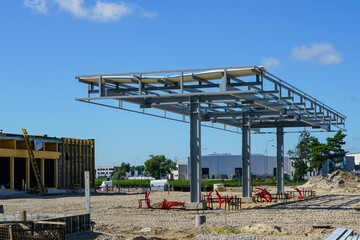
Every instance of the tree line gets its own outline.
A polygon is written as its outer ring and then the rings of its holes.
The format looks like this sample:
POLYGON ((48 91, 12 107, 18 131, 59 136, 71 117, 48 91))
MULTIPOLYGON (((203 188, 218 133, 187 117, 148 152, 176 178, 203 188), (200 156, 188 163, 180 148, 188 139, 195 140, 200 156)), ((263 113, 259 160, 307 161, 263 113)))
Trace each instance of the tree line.
POLYGON ((126 176, 126 172, 127 173, 131 171, 139 171, 145 173, 143 174, 148 174, 152 177, 156 179, 161 179, 166 178, 167 175, 171 173, 171 171, 176 169, 176 163, 162 155, 155 155, 151 154, 149 159, 145 161, 145 165, 132 166, 128 163, 122 162, 117 172, 113 175, 114 179, 120 179, 126 176))
POLYGON ((345 152, 341 147, 346 143, 343 139, 347 136, 342 131, 338 131, 333 137, 327 137, 325 143, 321 143, 317 137, 311 136, 309 132, 302 132, 294 149, 288 151, 289 158, 294 160, 294 164, 293 166, 295 170, 294 179, 303 180, 305 175, 310 172, 315 170, 318 176, 320 173, 320 171, 324 163, 328 160, 330 160, 330 168, 334 168, 336 163, 343 161, 343 156, 345 156, 345 152))

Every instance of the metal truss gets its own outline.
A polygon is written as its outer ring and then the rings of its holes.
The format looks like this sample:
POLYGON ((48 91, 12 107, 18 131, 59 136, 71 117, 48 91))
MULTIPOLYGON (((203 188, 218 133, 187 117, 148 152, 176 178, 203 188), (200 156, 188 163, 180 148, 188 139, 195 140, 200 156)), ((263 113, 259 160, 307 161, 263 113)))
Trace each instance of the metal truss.
POLYGON ((119 109, 178 121, 189 122, 190 106, 194 98, 199 103, 200 109, 202 126, 210 127, 238 133, 246 119, 250 120, 251 130, 255 133, 272 133, 262 131, 262 129, 283 127, 288 128, 307 128, 311 131, 326 131, 345 130, 345 116, 337 111, 286 82, 266 71, 265 67, 251 66, 244 66, 240 67, 232 67, 160 71, 89 75, 75 76, 79 81, 88 85, 88 97, 80 98, 75 100, 119 109), (170 117, 168 113, 179 114, 179 117, 170 117), (105 100, 116 100, 109 104, 104 104, 105 100), (138 108, 131 107, 128 103, 136 104, 138 108), (152 109, 162 110, 160 112, 151 112, 152 109), (223 127, 218 126, 223 123, 223 127))

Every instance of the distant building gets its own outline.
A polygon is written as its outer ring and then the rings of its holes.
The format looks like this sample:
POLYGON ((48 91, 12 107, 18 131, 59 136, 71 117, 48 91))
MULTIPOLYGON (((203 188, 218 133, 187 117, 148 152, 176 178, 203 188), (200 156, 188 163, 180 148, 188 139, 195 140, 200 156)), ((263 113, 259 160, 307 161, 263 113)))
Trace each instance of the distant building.
POLYGON ((353 157, 354 159, 355 165, 360 165, 360 153, 353 153, 349 154, 346 154, 347 157, 353 157))
MULTIPOLYGON (((232 177, 237 178, 242 177, 242 155, 231 155, 229 152, 224 154, 213 154, 205 155, 201 157, 202 179, 207 179, 230 178, 232 177)), ((263 178, 276 176, 277 162, 277 156, 266 156, 262 154, 251 154, 251 171, 253 176, 261 177, 263 178)), ((172 174, 175 180, 190 180, 190 157, 185 157, 187 158, 180 159, 176 161, 177 165, 177 170, 173 171, 172 174)), ((290 175, 289 157, 284 157, 284 174, 290 175)))
POLYGON ((95 176, 98 180, 98 178, 103 178, 103 177, 107 178, 111 178, 114 172, 114 170, 115 168, 117 169, 118 167, 108 167, 101 166, 99 167, 95 167, 95 176))
POLYGON ((354 162, 354 168, 353 172, 358 175, 360 175, 360 153, 353 153, 349 154, 346 154, 346 158, 348 162, 350 160, 354 162))

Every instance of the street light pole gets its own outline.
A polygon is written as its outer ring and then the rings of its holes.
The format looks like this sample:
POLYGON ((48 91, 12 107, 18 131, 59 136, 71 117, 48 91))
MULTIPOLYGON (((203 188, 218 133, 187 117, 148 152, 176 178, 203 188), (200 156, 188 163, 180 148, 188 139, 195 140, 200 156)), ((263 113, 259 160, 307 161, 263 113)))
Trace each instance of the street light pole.
POLYGON ((267 177, 268 174, 268 143, 272 141, 274 141, 274 139, 270 139, 272 140, 268 140, 266 143, 266 148, 265 163, 265 173, 267 177))

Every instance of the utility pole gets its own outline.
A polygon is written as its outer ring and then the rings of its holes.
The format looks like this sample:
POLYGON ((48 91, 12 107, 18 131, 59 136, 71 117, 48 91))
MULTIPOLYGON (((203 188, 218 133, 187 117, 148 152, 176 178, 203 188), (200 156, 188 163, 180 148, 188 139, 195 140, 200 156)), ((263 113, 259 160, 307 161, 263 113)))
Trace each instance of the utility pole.
POLYGON ((267 177, 268 173, 268 143, 272 141, 274 141, 274 139, 270 139, 272 140, 268 140, 266 143, 266 149, 265 153, 266 151, 265 160, 265 174, 267 177))

